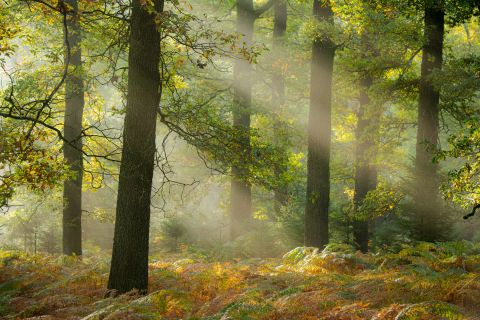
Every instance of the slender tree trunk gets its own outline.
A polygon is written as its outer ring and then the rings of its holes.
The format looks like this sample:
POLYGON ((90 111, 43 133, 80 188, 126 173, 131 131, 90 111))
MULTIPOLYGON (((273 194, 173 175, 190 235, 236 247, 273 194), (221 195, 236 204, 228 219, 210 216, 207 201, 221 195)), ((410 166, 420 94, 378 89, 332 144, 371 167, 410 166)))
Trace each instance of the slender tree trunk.
MULTIPOLYGON (((160 36, 155 23, 155 15, 148 12, 141 0, 133 0, 130 24, 131 32, 130 37, 127 103, 124 124, 122 159, 120 170, 114 239, 108 289, 120 294, 135 289, 143 293, 147 292, 148 284, 148 261, 151 191, 154 166, 156 126, 156 117, 161 95, 161 82, 159 72, 160 46, 160 36)), ((163 0, 155 2, 155 10, 160 13, 163 9, 163 0)))
POLYGON ((82 187, 83 165, 82 142, 81 133, 82 135, 82 121, 84 105, 84 90, 82 66, 81 41, 81 30, 79 21, 77 0, 66 0, 65 2, 73 12, 67 17, 67 23, 65 32, 66 38, 70 51, 70 68, 66 80, 66 94, 64 124, 64 137, 66 141, 63 146, 65 161, 74 175, 64 182, 63 197, 63 253, 67 255, 82 255, 82 187))
MULTIPOLYGON (((360 96, 359 98, 360 106, 358 114, 358 122, 356 132, 356 154, 355 177, 354 206, 354 211, 357 216, 358 209, 362 204, 366 196, 369 191, 375 190, 377 183, 377 169, 373 160, 375 157, 375 137, 378 131, 378 120, 375 116, 376 112, 370 104, 370 100, 368 95, 368 91, 372 84, 372 79, 370 75, 366 75, 360 81, 360 96)), ((356 216, 353 225, 353 232, 355 247, 363 252, 368 252, 369 230, 369 220, 365 217, 360 217, 356 216)))
MULTIPOLYGON (((310 94, 310 106, 308 126, 307 193, 305 219, 305 245, 322 248, 329 242, 328 225, 330 182, 330 169, 331 123, 331 107, 333 70, 335 47, 331 40, 327 38, 317 38, 313 41, 312 56, 310 94)), ((333 12, 329 1, 322 1, 323 6, 320 5, 319 0, 314 0, 313 13, 317 20, 333 23, 333 12)))
MULTIPOLYGON (((250 135, 249 136, 250 126, 252 90, 252 78, 253 74, 252 65, 244 59, 236 59, 234 66, 234 99, 233 126, 242 133, 242 150, 240 150, 245 159, 244 164, 232 165, 231 197, 230 220, 230 233, 231 239, 234 239, 243 233, 252 216, 252 209, 251 186, 246 180, 249 173, 246 164, 248 164, 251 156, 250 135)), ((243 34, 243 40, 247 46, 251 46, 253 35, 253 30, 255 18, 253 11, 253 0, 237 0, 237 23, 236 27, 239 34, 243 34)))
POLYGON ((444 13, 441 1, 437 0, 435 4, 426 5, 425 12, 424 41, 421 71, 417 137, 415 166, 416 176, 415 204, 416 208, 416 226, 419 240, 430 241, 440 240, 442 232, 441 219, 437 216, 439 199, 438 189, 439 185, 437 170, 437 164, 432 162, 433 152, 437 145, 439 126, 439 90, 431 83, 431 76, 434 71, 442 68, 444 27, 444 13))
MULTIPOLYGON (((287 24, 287 4, 285 0, 280 0, 275 3, 274 10, 273 52, 278 57, 282 57, 281 53, 285 50, 284 45, 284 41, 287 24)), ((281 178, 286 169, 283 163, 285 159, 282 159, 282 163, 274 165, 275 175, 279 178, 279 182, 274 191, 274 209, 276 214, 279 215, 282 207, 287 203, 287 187, 281 180, 281 178)), ((281 71, 274 71, 272 78, 272 105, 279 109, 280 116, 285 105, 285 80, 281 71)), ((274 127, 274 138, 278 142, 277 145, 280 145, 286 137, 282 129, 283 125, 278 116, 274 127)), ((282 150, 286 153, 286 150, 282 150)))

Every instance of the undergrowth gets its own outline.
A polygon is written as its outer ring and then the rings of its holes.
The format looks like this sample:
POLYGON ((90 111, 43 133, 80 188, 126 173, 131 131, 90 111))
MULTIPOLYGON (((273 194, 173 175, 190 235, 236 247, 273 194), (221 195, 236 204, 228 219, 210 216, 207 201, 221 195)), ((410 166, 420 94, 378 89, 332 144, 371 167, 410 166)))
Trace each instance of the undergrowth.
POLYGON ((149 296, 140 296, 134 292, 115 298, 104 298, 108 269, 108 256, 100 254, 82 259, 43 255, 28 255, 20 252, 0 251, 0 319, 180 319, 332 319, 480 319, 480 245, 468 242, 452 242, 438 244, 420 243, 395 253, 361 254, 344 245, 332 245, 321 251, 311 248, 299 247, 285 254, 282 259, 258 260, 237 260, 212 262, 198 256, 180 259, 178 255, 153 256, 150 263, 149 296))

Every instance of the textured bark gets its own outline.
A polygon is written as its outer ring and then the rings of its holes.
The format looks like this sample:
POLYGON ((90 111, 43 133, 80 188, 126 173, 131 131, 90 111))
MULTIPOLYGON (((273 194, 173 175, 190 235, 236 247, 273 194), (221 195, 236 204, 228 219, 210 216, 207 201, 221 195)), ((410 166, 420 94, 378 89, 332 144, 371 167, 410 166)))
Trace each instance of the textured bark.
MULTIPOLYGON (((242 146, 241 152, 244 159, 244 163, 248 164, 251 156, 250 135, 249 137, 250 125, 252 90, 252 80, 253 74, 252 65, 244 59, 236 59, 234 66, 234 99, 233 126, 241 132, 245 133, 241 142, 242 146)), ((246 179, 249 173, 247 166, 234 164, 231 169, 232 177, 231 183, 230 222, 230 235, 232 240, 243 233, 251 219, 252 212, 251 186, 246 179)), ((236 26, 238 34, 243 34, 243 40, 247 46, 251 46, 253 35, 253 29, 255 20, 252 0, 237 0, 237 22, 236 26)))
MULTIPOLYGON (((284 40, 287 24, 287 5, 286 1, 281 0, 275 3, 274 11, 273 47, 271 51, 278 56, 282 56, 280 53, 284 51, 284 40)), ((272 104, 274 108, 278 108, 280 116, 285 105, 285 80, 283 74, 277 71, 272 74, 272 104)), ((285 205, 288 199, 287 192, 288 192, 287 187, 282 181, 280 181, 274 192, 274 209, 276 214, 279 215, 282 207, 285 205)), ((278 141, 277 145, 279 145, 283 142, 278 140, 287 138, 283 132, 282 127, 283 127, 282 122, 277 119, 274 129, 274 138, 278 141)), ((280 164, 276 163, 274 169, 277 177, 281 177, 283 173, 287 170, 282 164, 287 159, 281 159, 280 164)), ((284 150, 285 153, 281 155, 286 157, 286 150, 284 150)))
MULTIPOLYGON (((354 212, 358 214, 358 207, 361 206, 368 192, 376 189, 377 181, 377 169, 374 161, 376 149, 375 142, 375 137, 378 131, 378 119, 368 96, 368 90, 372 84, 372 80, 371 76, 367 75, 360 80, 360 96, 359 98, 360 106, 358 114, 358 122, 356 130, 356 153, 355 176, 354 203, 354 212)), ((369 220, 364 217, 354 220, 353 229, 354 243, 356 248, 364 252, 368 252, 369 230, 369 220)))
MULTIPOLYGON (((331 112, 332 82, 335 47, 331 40, 327 38, 318 38, 313 41, 311 68, 310 106, 308 126, 307 192, 305 219, 305 245, 322 248, 329 242, 328 225, 330 182, 330 170, 331 124, 331 112)), ((313 14, 319 21, 326 20, 333 24, 333 13, 329 1, 324 2, 322 7, 318 0, 314 0, 313 9, 313 14)))
POLYGON ((437 164, 432 162, 433 152, 437 145, 439 125, 439 90, 431 83, 431 76, 434 71, 442 68, 444 27, 444 13, 441 7, 441 0, 426 6, 425 13, 424 41, 421 71, 417 137, 415 166, 416 176, 415 204, 416 210, 415 226, 419 240, 430 241, 438 240, 443 232, 438 213, 439 194, 438 190, 439 182, 437 171, 437 164))
POLYGON ((63 195, 63 254, 82 256, 82 184, 83 166, 82 141, 81 137, 82 131, 82 121, 84 105, 84 88, 82 71, 81 36, 81 30, 78 19, 78 4, 76 0, 66 0, 65 3, 68 4, 73 13, 68 15, 65 33, 70 51, 69 70, 65 80, 66 90, 64 124, 64 137, 66 141, 63 146, 64 159, 72 172, 73 176, 64 182, 63 195))
MULTIPOLYGON (((127 102, 124 124, 122 159, 120 170, 114 239, 108 289, 121 293, 136 289, 143 293, 147 291, 148 281, 148 258, 151 192, 154 163, 156 127, 156 116, 161 94, 161 85, 159 71, 160 47, 160 36, 154 21, 155 15, 147 12, 146 8, 142 6, 140 0, 134 0, 132 6, 132 13, 130 23, 131 32, 130 39, 127 102)), ((163 9, 163 1, 155 1, 156 11, 160 13, 163 9)))

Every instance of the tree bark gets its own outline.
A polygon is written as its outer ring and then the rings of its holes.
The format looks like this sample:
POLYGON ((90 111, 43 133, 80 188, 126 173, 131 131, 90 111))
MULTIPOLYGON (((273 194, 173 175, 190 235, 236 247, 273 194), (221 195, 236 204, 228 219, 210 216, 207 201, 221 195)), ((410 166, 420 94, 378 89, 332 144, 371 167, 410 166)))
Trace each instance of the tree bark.
POLYGON ((82 136, 82 123, 84 104, 84 91, 81 46, 81 28, 79 23, 78 6, 77 0, 66 0, 65 2, 71 11, 68 15, 65 31, 66 43, 69 47, 70 53, 70 67, 65 81, 66 89, 64 123, 64 137, 66 141, 63 145, 64 160, 72 172, 72 177, 64 180, 63 199, 63 253, 67 255, 82 255, 82 183, 83 172, 82 136))
MULTIPOLYGON (((310 96, 310 106, 308 126, 307 192, 305 219, 305 245, 322 248, 329 242, 328 225, 330 182, 330 171, 329 173, 331 138, 331 111, 332 83, 335 46, 328 37, 314 39, 312 50, 310 96)), ((313 14, 318 21, 327 21, 333 24, 333 12, 329 1, 325 1, 322 7, 318 0, 314 0, 313 9, 313 14)))
MULTIPOLYGON (((287 3, 283 0, 276 1, 274 8, 274 18, 273 41, 272 52, 279 57, 282 55, 279 53, 284 51, 284 41, 287 24, 287 3)), ((282 158, 280 164, 276 163, 274 168, 276 177, 280 177, 279 182, 274 191, 274 209, 277 216, 281 213, 281 208, 287 203, 287 187, 281 179, 281 177, 287 169, 283 164, 286 159, 282 158)), ((280 116, 285 105, 285 80, 281 71, 274 71, 272 78, 272 105, 279 109, 280 116)), ((278 115, 274 128, 274 137, 277 146, 281 145, 286 137, 282 130, 283 124, 279 119, 278 115)), ((280 156, 285 156, 287 150, 282 150, 283 154, 280 156)))
MULTIPOLYGON (((236 59, 234 66, 234 97, 233 126, 241 132, 242 139, 240 152, 244 157, 244 164, 234 164, 231 169, 232 177, 231 183, 230 222, 230 235, 232 240, 236 238, 244 232, 252 216, 252 207, 251 186, 247 179, 249 174, 248 165, 251 156, 250 135, 250 125, 252 90, 252 80, 253 72, 252 65, 244 59, 236 59)), ((236 27, 238 33, 243 35, 243 40, 248 48, 252 42, 254 24, 255 20, 252 0, 237 0, 237 20, 236 27)))
POLYGON ((376 112, 370 104, 370 99, 368 95, 368 91, 371 86, 373 81, 371 75, 365 75, 360 81, 360 98, 359 96, 360 107, 357 115, 358 119, 356 134, 356 155, 354 201, 354 212, 356 216, 354 218, 353 229, 354 243, 356 248, 364 252, 368 252, 369 230, 369 220, 365 217, 358 217, 358 209, 362 204, 368 192, 376 189, 377 183, 377 168, 373 160, 375 157, 375 137, 378 131, 378 120, 375 116, 376 112))
POLYGON ((437 173, 437 164, 432 161, 434 151, 437 146, 439 126, 439 102, 440 94, 438 89, 433 84, 431 80, 432 73, 442 68, 444 27, 444 13, 441 0, 425 6, 425 17, 424 36, 423 55, 422 59, 418 116, 418 122, 415 165, 416 179, 416 188, 414 197, 416 210, 416 218, 415 222, 419 240, 430 241, 440 240, 442 233, 440 219, 437 215, 439 206, 439 181, 437 173))
MULTIPOLYGON (((129 43, 129 66, 128 75, 127 102, 124 125, 122 159, 120 170, 113 249, 108 289, 117 293, 123 293, 135 289, 145 294, 148 287, 148 261, 151 191, 154 166, 156 128, 156 117, 161 95, 161 83, 159 71, 160 49, 160 36, 155 23, 155 14, 148 12, 141 0, 133 0, 130 24, 131 31, 129 43)), ((163 12, 163 0, 154 2, 156 12, 163 12)))

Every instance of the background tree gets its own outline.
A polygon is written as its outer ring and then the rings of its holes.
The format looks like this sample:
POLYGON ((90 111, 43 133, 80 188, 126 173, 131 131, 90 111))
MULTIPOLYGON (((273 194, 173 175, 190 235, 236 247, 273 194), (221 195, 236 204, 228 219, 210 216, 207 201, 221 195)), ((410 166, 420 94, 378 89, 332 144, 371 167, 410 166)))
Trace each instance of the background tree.
MULTIPOLYGON (((249 163, 251 157, 250 134, 252 87, 252 67, 249 61, 242 59, 236 59, 234 66, 234 97, 233 126, 241 132, 245 133, 239 147, 239 151, 249 163)), ((248 170, 246 166, 241 166, 233 165, 231 171, 232 171, 231 192, 230 209, 231 223, 230 227, 232 240, 242 234, 252 215, 251 184, 247 182, 248 170)), ((236 24, 237 32, 242 36, 242 40, 247 47, 251 46, 253 37, 253 30, 255 21, 253 4, 253 0, 237 0, 236 4, 237 10, 237 19, 236 24)))
MULTIPOLYGON (((379 119, 374 116, 375 112, 372 108, 369 96, 369 90, 373 81, 370 75, 366 74, 360 81, 360 90, 358 120, 356 135, 357 146, 356 147, 356 159, 354 197, 354 209, 358 215, 358 209, 362 204, 368 192, 376 189, 377 183, 377 171, 375 162, 375 140, 378 122, 379 119)), ((362 217, 355 221, 353 230, 354 242, 357 248, 364 252, 368 252, 369 228, 369 219, 362 217)))
POLYGON ((64 180, 63 201, 63 253, 67 255, 82 255, 82 190, 83 164, 82 141, 82 124, 84 104, 84 94, 81 41, 81 33, 79 9, 77 0, 67 0, 65 4, 67 12, 67 22, 64 29, 66 46, 66 62, 70 67, 65 82, 65 105, 64 128, 64 140, 63 149, 65 162, 69 167, 71 171, 71 178, 64 180))
MULTIPOLYGON (((234 83, 234 93, 233 126, 240 134, 241 139, 238 144, 238 152, 242 157, 244 164, 233 164, 231 170, 232 177, 231 184, 230 209, 230 227, 231 239, 234 239, 244 232, 252 217, 252 197, 251 184, 248 180, 249 174, 249 165, 252 161, 250 132, 252 105, 253 72, 251 60, 242 57, 235 60, 233 73, 234 83)), ((271 0, 259 8, 255 9, 252 0, 237 0, 236 5, 237 10, 236 31, 241 36, 242 46, 249 50, 252 45, 255 20, 272 6, 277 0, 271 0)))
POLYGON ((438 144, 439 134, 439 110, 440 92, 439 88, 435 87, 432 81, 433 74, 442 69, 445 9, 443 1, 426 1, 424 15, 424 40, 419 93, 418 116, 418 122, 415 165, 416 179, 415 199, 416 213, 416 230, 419 239, 427 241, 440 240, 445 232, 442 228, 442 224, 438 223, 442 219, 440 215, 441 207, 438 190, 439 186, 438 164, 432 161, 435 150, 438 144))
MULTIPOLYGON (((285 81, 282 68, 283 62, 282 56, 286 50, 286 43, 285 39, 287 26, 287 5, 286 1, 278 0, 274 6, 273 44, 272 49, 273 53, 278 57, 277 66, 272 75, 272 104, 274 108, 278 109, 276 119, 274 126, 274 139, 276 139, 277 145, 287 144, 286 140, 289 134, 285 130, 285 125, 280 119, 284 111, 286 102, 285 93, 285 81)), ((281 179, 287 169, 285 166, 285 160, 275 164, 275 176, 277 177, 278 183, 274 191, 274 209, 277 215, 281 214, 281 208, 286 205, 288 197, 288 189, 286 185, 281 179)), ((288 156, 286 148, 282 148, 281 154, 284 158, 288 156)))
MULTIPOLYGON (((328 34, 321 34, 314 39, 312 46, 311 74, 310 85, 310 109, 308 121, 308 154, 307 193, 305 215, 305 245, 323 248, 329 241, 328 217, 329 213, 330 187, 330 157, 331 135, 331 109, 333 68, 335 52, 335 45, 328 34)), ((323 26, 327 24, 333 24, 333 13, 330 1, 321 2, 318 0, 314 0, 313 7, 313 14, 316 20, 323 26)))
MULTIPOLYGON (((446 24, 453 26, 460 24, 473 15, 477 14, 478 6, 478 1, 466 2, 462 0, 455 1, 429 0, 423 2, 424 16, 424 43, 422 49, 421 75, 419 88, 418 121, 415 166, 416 181, 415 190, 415 216, 412 227, 414 236, 419 240, 434 241, 448 239, 451 235, 451 223, 448 222, 451 217, 447 211, 439 196, 440 177, 438 173, 439 167, 438 161, 434 161, 434 156, 439 146, 439 138, 440 125, 442 84, 435 80, 440 75, 444 61, 444 41, 446 24)), ((446 109, 447 113, 453 111, 446 109)))

